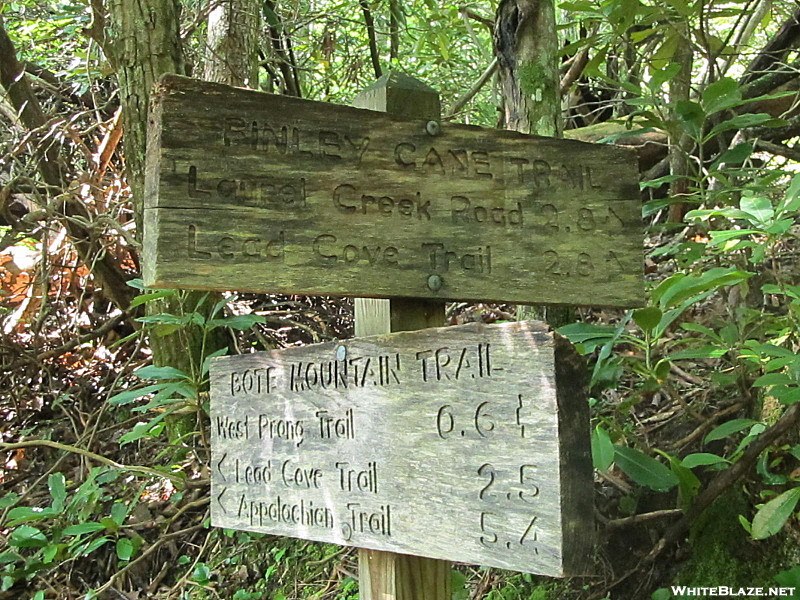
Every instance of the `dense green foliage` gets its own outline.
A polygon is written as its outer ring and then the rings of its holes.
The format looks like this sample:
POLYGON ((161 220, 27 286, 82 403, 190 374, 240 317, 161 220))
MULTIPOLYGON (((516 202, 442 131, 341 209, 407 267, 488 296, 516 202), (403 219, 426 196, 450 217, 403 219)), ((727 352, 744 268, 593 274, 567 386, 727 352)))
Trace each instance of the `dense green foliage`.
MULTIPOLYGON (((572 0, 558 3, 564 117, 570 138, 633 145, 639 150, 646 240, 643 256, 649 291, 647 307, 628 312, 581 309, 577 321, 559 329, 586 355, 590 368, 597 517, 596 577, 564 582, 461 565, 453 571, 454 599, 666 599, 672 585, 800 586, 800 438, 800 313, 798 127, 799 10, 789 1, 639 0, 572 0)), ((142 289, 138 276, 138 248, 119 135, 119 86, 99 33, 112 1, 20 0, 1 4, 0 16, 43 115, 36 121, 10 92, 1 97, 0 359, 3 365, 0 396, 4 459, 0 505, 0 598, 92 598, 139 589, 141 597, 201 599, 358 598, 355 556, 351 549, 209 528, 207 363, 214 354, 314 342, 350 335, 351 306, 344 300, 245 295, 198 301, 184 292, 142 289), (192 330, 202 357, 184 369, 153 365, 147 341, 192 330), (108 262, 128 279, 128 288, 109 293, 108 262), (208 340, 223 331, 230 343, 222 352, 203 352, 208 340), (171 312, 140 310, 170 300, 171 312)), ((376 77, 376 67, 411 73, 440 91, 446 118, 486 126, 502 126, 503 98, 495 79, 472 88, 493 62, 492 29, 497 2, 461 4, 431 0, 266 1, 261 5, 260 82, 262 90, 345 104, 376 77)), ((203 73, 209 1, 183 0, 182 42, 192 73, 203 73)), ((509 307, 451 305, 452 321, 507 319, 509 307)), ((0 43, 0 62, 9 66, 12 58, 0 43)))

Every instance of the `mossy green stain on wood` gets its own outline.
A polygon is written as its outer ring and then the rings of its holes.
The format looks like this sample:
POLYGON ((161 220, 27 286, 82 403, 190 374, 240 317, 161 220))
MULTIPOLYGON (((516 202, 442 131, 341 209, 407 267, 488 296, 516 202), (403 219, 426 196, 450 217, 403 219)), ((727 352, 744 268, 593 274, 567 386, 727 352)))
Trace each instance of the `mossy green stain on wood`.
POLYGON ((634 152, 625 149, 456 125, 442 125, 434 136, 426 121, 237 89, 173 76, 163 79, 151 129, 145 223, 144 279, 149 286, 383 297, 514 301, 520 303, 637 306, 643 297, 640 206, 634 152), (434 274, 439 285, 428 285, 434 274))

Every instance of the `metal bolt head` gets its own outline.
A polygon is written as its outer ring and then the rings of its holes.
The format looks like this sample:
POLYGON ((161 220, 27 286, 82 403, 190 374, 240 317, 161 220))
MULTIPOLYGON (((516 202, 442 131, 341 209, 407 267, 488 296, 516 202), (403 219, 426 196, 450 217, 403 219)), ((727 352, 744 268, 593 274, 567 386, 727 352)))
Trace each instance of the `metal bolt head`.
POLYGON ((434 136, 438 136, 441 131, 440 124, 436 121, 427 121, 426 130, 429 135, 434 136))
POLYGON ((339 345, 336 349, 336 359, 337 361, 341 361, 345 360, 347 352, 347 348, 343 345, 339 345))
POLYGON ((432 291, 437 291, 441 289, 443 282, 441 276, 435 274, 431 274, 427 280, 427 284, 428 288, 432 291))

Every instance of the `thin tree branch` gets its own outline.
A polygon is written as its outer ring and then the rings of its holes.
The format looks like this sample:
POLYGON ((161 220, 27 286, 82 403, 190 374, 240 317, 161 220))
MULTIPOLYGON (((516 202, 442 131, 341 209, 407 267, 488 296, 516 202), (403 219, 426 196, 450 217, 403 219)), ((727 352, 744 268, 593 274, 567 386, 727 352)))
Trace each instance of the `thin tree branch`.
MULTIPOLYGON (((90 268, 104 294, 122 310, 127 309, 133 292, 126 284, 126 276, 112 256, 105 251, 91 231, 72 217, 77 217, 91 223, 91 216, 86 206, 71 193, 60 194, 61 200, 58 207, 66 217, 63 223, 75 248, 84 264, 90 268)), ((6 31, 0 17, 0 85, 7 90, 11 103, 19 113, 22 123, 31 131, 49 131, 51 127, 28 81, 22 64, 18 61, 15 48, 6 31)), ((59 144, 52 140, 46 147, 38 161, 38 169, 45 183, 55 189, 64 190, 59 159, 59 144)))
POLYGON ((682 515, 683 511, 679 509, 665 509, 646 513, 638 514, 627 517, 611 520, 605 524, 606 528, 611 529, 616 529, 646 522, 657 519, 666 518, 670 518, 682 515))
POLYGON ((561 80, 560 83, 560 93, 563 97, 567 92, 575 81, 579 78, 588 62, 589 56, 588 47, 583 47, 575 56, 567 72, 561 80))
POLYGON ((769 142, 762 140, 756 140, 755 145, 757 150, 761 150, 772 154, 781 156, 800 162, 800 150, 788 147, 782 144, 769 142))
POLYGON ((670 527, 652 550, 642 561, 646 563, 654 561, 668 546, 678 541, 689 528, 695 519, 718 498, 721 494, 732 486, 751 469, 763 451, 789 431, 797 426, 800 416, 800 402, 787 409, 777 422, 763 432, 749 444, 739 459, 728 468, 716 475, 697 497, 692 505, 681 519, 670 527))
POLYGON ((358 0, 364 16, 369 42, 370 55, 374 73, 376 78, 380 78, 382 75, 379 53, 377 45, 374 21, 369 7, 368 0, 358 0))
MULTIPOLYGON (((780 29, 759 52, 747 67, 744 74, 740 79, 741 84, 748 84, 753 82, 766 72, 772 71, 777 64, 784 60, 789 51, 797 47, 800 42, 800 9, 796 7, 794 11, 782 25, 780 29)), ((756 18, 755 13, 750 20, 756 18)))
POLYGON ((173 474, 142 466, 122 464, 103 456, 82 448, 49 440, 30 440, 28 441, 13 443, 0 443, 0 451, 7 451, 25 448, 38 447, 49 447, 54 449, 81 455, 93 461, 121 470, 146 476, 162 478, 168 479, 174 483, 184 484, 184 478, 178 476, 173 474))
POLYGON ((204 528, 203 522, 174 532, 164 534, 160 537, 135 559, 131 561, 112 575, 110 579, 94 593, 99 597, 112 586, 117 579, 129 571, 143 561, 163 545, 177 537, 181 537, 198 530, 204 528))
POLYGON ((458 99, 444 118, 446 119, 452 117, 456 114, 480 91, 485 84, 497 70, 498 61, 496 57, 495 57, 487 68, 475 83, 471 86, 469 90, 458 99))

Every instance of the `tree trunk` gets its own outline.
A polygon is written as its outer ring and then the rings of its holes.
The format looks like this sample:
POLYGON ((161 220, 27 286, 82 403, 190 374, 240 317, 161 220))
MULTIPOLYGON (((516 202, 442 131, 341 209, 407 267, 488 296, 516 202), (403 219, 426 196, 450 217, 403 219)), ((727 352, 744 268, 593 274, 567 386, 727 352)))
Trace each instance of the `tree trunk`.
POLYGON ((258 89, 258 43, 260 20, 259 15, 260 3, 250 0, 225 0, 212 11, 208 18, 206 54, 205 79, 230 85, 258 89))
MULTIPOLYGON (((180 3, 176 0, 110 0, 108 7, 109 20, 107 30, 102 34, 102 43, 107 56, 116 70, 123 112, 124 134, 123 140, 128 181, 132 192, 138 234, 141 240, 143 215, 144 179, 149 101, 149 95, 156 81, 165 73, 186 74, 183 50, 179 31, 180 17, 180 3)), ((196 373, 205 354, 220 347, 218 339, 208 339, 202 328, 192 325, 168 335, 151 335, 150 342, 154 365, 171 366, 188 373, 196 373)), ((176 296, 146 303, 147 314, 186 314, 201 309, 206 310, 214 302, 208 302, 207 294, 181 291, 176 296)))
POLYGON ((555 28, 555 14, 553 0, 502 0, 497 11, 494 36, 496 54, 498 59, 500 82, 505 104, 505 128, 521 132, 560 137, 562 131, 557 57, 558 53, 558 41, 555 28))
MULTIPOLYGON (((687 211, 685 200, 689 191, 689 154, 694 143, 683 127, 678 132, 671 136, 669 142, 669 154, 670 174, 679 177, 670 184, 670 195, 673 201, 669 209, 669 221, 675 223, 682 222, 687 211)), ((691 74, 693 61, 693 54, 688 24, 684 23, 679 28, 679 33, 682 38, 679 42, 673 60, 681 66, 680 70, 670 81, 669 91, 672 108, 672 118, 677 120, 678 116, 675 110, 676 103, 688 101, 690 97, 691 74)))
POLYGON ((142 204, 144 197, 144 173, 149 95, 155 82, 165 73, 186 74, 183 51, 179 32, 180 16, 180 3, 176 0, 108 0, 109 23, 103 46, 106 54, 115 69, 119 84, 123 115, 125 157, 128 182, 131 188, 137 221, 137 229, 141 235, 142 204))

